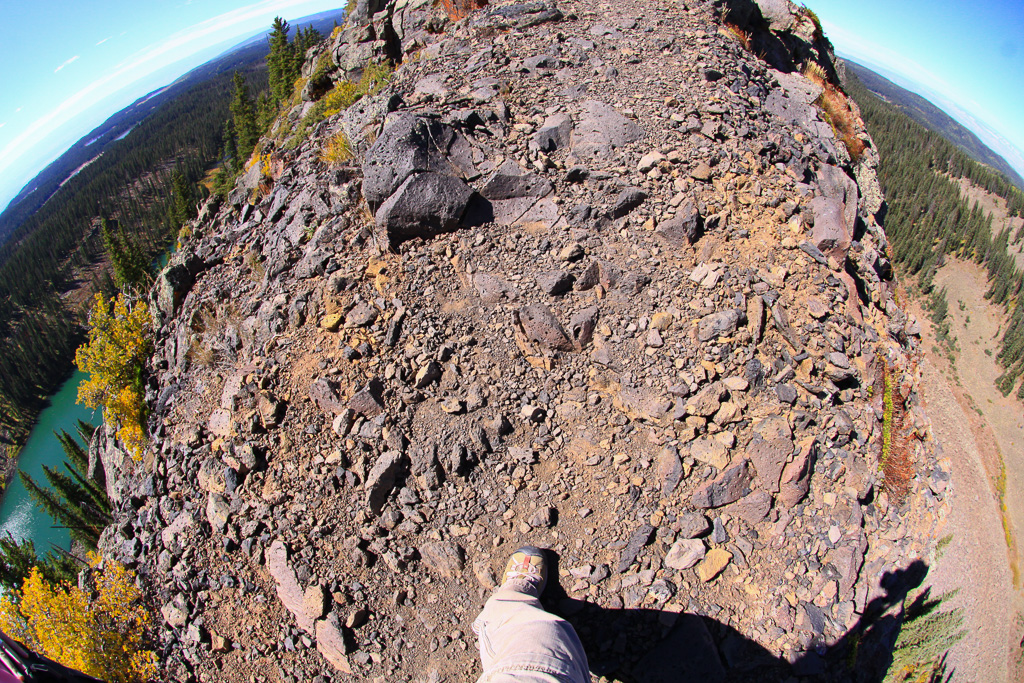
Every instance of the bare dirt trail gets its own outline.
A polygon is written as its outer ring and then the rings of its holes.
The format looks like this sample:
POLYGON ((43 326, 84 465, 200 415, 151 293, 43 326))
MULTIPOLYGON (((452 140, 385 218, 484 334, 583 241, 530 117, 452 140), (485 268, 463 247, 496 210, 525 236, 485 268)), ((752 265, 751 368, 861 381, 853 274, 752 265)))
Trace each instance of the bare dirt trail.
MULTIPOLYGON (((1024 459, 1021 455, 1020 403, 1001 396, 992 384, 1000 369, 985 349, 995 348, 995 338, 1003 318, 1001 311, 984 300, 985 272, 974 264, 951 261, 936 277, 936 286, 947 288, 952 331, 960 346, 955 369, 936 343, 931 325, 924 324, 925 361, 922 368, 926 403, 936 439, 952 464, 953 490, 952 507, 944 533, 952 538, 932 567, 928 577, 936 594, 959 589, 949 606, 964 608, 966 637, 950 652, 949 663, 955 681, 1022 681, 1016 655, 1021 634, 1019 617, 1024 603, 1014 585, 995 485, 1001 452, 1007 462, 1007 496, 1012 520, 1019 520, 1015 493, 1020 491, 1024 459)), ((925 314, 918 310, 919 319, 926 320, 925 314)))
MULTIPOLYGON (((1001 308, 991 304, 983 296, 987 286, 986 272, 976 264, 951 259, 935 276, 936 287, 946 288, 952 334, 957 338, 956 372, 964 389, 984 416, 1006 469, 1006 507, 1012 529, 1018 538, 1024 530, 1024 501, 1019 493, 1024 491, 1024 420, 1020 401, 1013 396, 1003 397, 994 384, 1002 371, 995 358, 1006 317, 1001 308)), ((999 458, 993 457, 985 460, 990 477, 998 476, 999 458)), ((1018 542, 1016 562, 1018 567, 1024 566, 1024 557, 1018 542)))

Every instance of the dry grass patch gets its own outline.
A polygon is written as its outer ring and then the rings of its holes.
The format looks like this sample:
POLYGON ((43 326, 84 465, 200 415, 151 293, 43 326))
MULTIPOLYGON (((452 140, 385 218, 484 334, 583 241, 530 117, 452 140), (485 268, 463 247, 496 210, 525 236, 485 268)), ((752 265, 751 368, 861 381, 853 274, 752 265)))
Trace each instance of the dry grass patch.
POLYGON ((346 133, 342 130, 337 133, 328 140, 321 153, 321 160, 330 166, 339 166, 353 159, 355 155, 352 145, 346 133))
POLYGON ((815 62, 808 62, 802 72, 805 77, 822 87, 822 92, 814 102, 823 116, 826 122, 830 124, 837 139, 843 143, 854 163, 859 161, 868 145, 859 137, 860 127, 860 116, 853 108, 852 101, 840 88, 829 81, 823 68, 815 62))
POLYGON ((720 31, 724 35, 733 39, 743 47, 748 52, 752 52, 752 41, 751 34, 741 28, 737 25, 726 21, 720 31))
POLYGON ((488 0, 440 0, 440 4, 451 21, 456 22, 470 15, 475 11, 488 5, 488 0))
POLYGON ((915 471, 913 451, 913 434, 906 424, 905 397, 901 395, 891 368, 886 362, 883 366, 883 412, 882 449, 880 463, 884 478, 883 487, 893 501, 898 504, 905 499, 910 490, 915 471))

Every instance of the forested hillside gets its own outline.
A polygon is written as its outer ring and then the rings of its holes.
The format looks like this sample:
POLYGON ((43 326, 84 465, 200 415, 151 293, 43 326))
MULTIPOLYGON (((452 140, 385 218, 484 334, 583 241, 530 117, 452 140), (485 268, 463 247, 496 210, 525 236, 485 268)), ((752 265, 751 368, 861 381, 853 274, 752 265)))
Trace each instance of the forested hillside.
POLYGON ((159 106, 111 143, 108 135, 134 120, 144 100, 115 115, 29 184, 40 192, 23 191, 14 205, 0 217, 0 233, 10 235, 0 248, 0 441, 21 441, 45 399, 70 371, 73 352, 83 339, 83 324, 90 292, 125 290, 138 294, 148 285, 151 262, 168 248, 210 187, 223 193, 243 167, 258 137, 275 117, 285 93, 282 83, 293 84, 306 52, 344 13, 336 10, 307 18, 290 41, 288 23, 278 17, 270 33, 190 72, 167 91, 181 92, 159 106), (96 144, 96 155, 84 163, 81 154, 99 134, 108 144, 96 144), (78 171, 69 178, 64 173, 78 163, 78 171))
POLYGON ((846 64, 866 88, 886 101, 896 106, 910 117, 930 130, 937 132, 948 140, 962 149, 973 159, 989 166, 1004 174, 1019 188, 1024 188, 1024 181, 1008 162, 990 148, 973 133, 926 99, 899 86, 862 65, 847 60, 846 64))
MULTIPOLYGON (((168 248, 182 219, 175 213, 175 199, 184 187, 191 188, 221 156, 223 123, 230 117, 229 105, 233 91, 232 72, 220 72, 192 87, 157 109, 57 190, 49 200, 22 222, 0 250, 0 437, 14 441, 24 434, 44 399, 70 370, 70 359, 81 338, 82 311, 77 303, 89 297, 66 297, 67 292, 83 287, 99 289, 110 285, 106 276, 84 280, 106 257, 100 218, 107 219, 122 245, 150 258, 168 248), (177 194, 172 188, 174 175, 180 174, 177 194)), ((265 87, 264 49, 251 52, 247 64, 236 63, 252 84, 265 87)))
MULTIPOLYGON (((932 292, 934 275, 947 255, 976 261, 988 268, 990 288, 985 296, 993 301, 1005 305, 1011 320, 1004 332, 998 357, 1005 370, 999 382, 1000 391, 1009 393, 1024 370, 1024 301, 1020 298, 1024 276, 1007 250, 1008 244, 1017 244, 1024 236, 1019 229, 1014 235, 1006 229, 993 234, 992 222, 976 204, 968 204, 953 178, 964 178, 1006 200, 1009 215, 1024 216, 1024 194, 1000 173, 978 163, 942 136, 926 129, 891 104, 885 102, 867 90, 849 71, 847 90, 860 106, 865 123, 881 154, 880 178, 889 208, 885 223, 895 261, 909 281, 918 284, 923 293, 931 294, 941 316, 945 303, 944 292, 932 292)), ((1018 397, 1024 398, 1023 383, 1017 391, 1018 397)))

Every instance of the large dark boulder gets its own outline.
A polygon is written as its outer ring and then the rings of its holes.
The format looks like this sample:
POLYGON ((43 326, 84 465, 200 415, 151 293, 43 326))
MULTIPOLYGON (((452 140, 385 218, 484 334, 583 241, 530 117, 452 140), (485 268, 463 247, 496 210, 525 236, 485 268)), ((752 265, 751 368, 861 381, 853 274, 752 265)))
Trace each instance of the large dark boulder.
POLYGON ((474 190, 459 178, 434 172, 424 172, 408 176, 401 185, 380 207, 375 216, 378 228, 393 245, 415 237, 426 238, 458 229, 468 206, 474 194, 474 190))
POLYGON ((363 194, 371 210, 376 213, 383 203, 413 174, 427 172, 451 174, 453 170, 446 157, 455 136, 454 129, 438 121, 409 114, 400 114, 383 131, 367 152, 363 165, 363 194))

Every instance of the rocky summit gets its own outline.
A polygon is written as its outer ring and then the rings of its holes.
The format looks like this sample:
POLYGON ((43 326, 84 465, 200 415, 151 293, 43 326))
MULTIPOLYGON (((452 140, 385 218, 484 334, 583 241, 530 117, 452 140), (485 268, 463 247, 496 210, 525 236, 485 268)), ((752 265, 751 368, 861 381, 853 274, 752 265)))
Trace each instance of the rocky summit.
POLYGON ((109 428, 91 444, 92 467, 102 470, 118 514, 100 542, 103 553, 137 569, 160 615, 162 678, 183 681, 473 681, 480 673, 472 622, 511 551, 525 542, 552 549, 559 558, 545 602, 575 623, 597 678, 608 680, 858 680, 876 617, 900 602, 896 580, 928 561, 946 505, 949 467, 937 460, 927 417, 918 404, 917 323, 901 311, 888 258, 875 149, 851 102, 852 138, 819 105, 837 90, 841 69, 812 14, 784 0, 547 1, 488 4, 458 19, 426 0, 359 0, 345 25, 307 55, 306 78, 303 101, 281 116, 226 203, 208 202, 152 290, 157 346, 148 375, 152 442, 141 464, 125 457, 109 428), (357 78, 368 62, 395 64, 388 86, 316 125, 296 147, 279 144, 334 82, 357 78), (331 166, 322 151, 343 134, 354 158, 331 166), (896 443, 913 468, 900 482, 887 462, 896 443))

